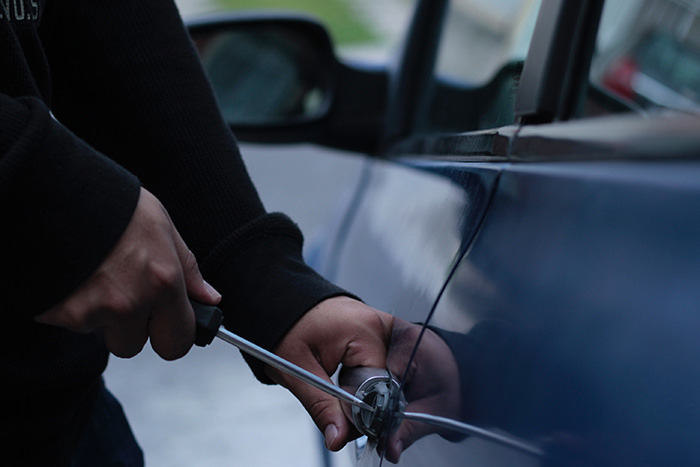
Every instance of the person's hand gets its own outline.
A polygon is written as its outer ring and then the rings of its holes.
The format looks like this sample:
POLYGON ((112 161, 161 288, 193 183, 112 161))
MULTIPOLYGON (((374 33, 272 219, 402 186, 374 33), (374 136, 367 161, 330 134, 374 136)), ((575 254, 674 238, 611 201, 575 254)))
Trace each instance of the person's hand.
MULTIPOLYGON (((357 366, 385 368, 386 351, 391 333, 393 317, 347 297, 335 297, 322 302, 304 315, 289 331, 275 349, 276 354, 331 382, 330 377, 341 364, 352 367, 357 366)), ((349 441, 359 435, 343 412, 339 399, 268 366, 266 371, 272 379, 290 390, 301 402, 325 437, 325 444, 328 449, 338 451, 349 441)))
POLYGON ((184 356, 193 344, 195 333, 194 315, 188 297, 209 305, 217 305, 221 296, 202 279, 196 260, 179 235, 161 203, 145 189, 141 189, 139 200, 131 221, 113 250, 88 280, 63 301, 35 318, 40 323, 64 327, 76 332, 87 333, 102 328, 107 348, 117 356, 127 358, 139 354, 149 337, 153 348, 163 359, 172 360, 184 356))
MULTIPOLYGON (((404 411, 430 414, 455 419, 459 419, 461 397, 457 363, 449 347, 434 331, 426 329, 406 375, 403 390, 408 403, 404 411)), ((413 349, 416 343, 422 327, 394 317, 391 341, 387 358, 387 368, 398 378, 403 378, 413 349)), ((451 435, 431 425, 404 419, 397 431, 389 436, 384 447, 387 460, 393 463, 397 463, 402 452, 419 439, 433 433, 444 435, 451 435)))

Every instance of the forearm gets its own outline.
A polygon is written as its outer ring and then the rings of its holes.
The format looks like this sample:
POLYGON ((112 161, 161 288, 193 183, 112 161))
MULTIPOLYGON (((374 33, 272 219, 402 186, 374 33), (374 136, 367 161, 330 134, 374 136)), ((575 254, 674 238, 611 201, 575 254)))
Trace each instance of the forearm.
POLYGON ((222 119, 195 51, 172 2, 168 0, 104 2, 88 2, 66 0, 48 31, 47 45, 54 81, 53 109, 58 118, 89 143, 138 176, 144 186, 162 201, 189 247, 201 259, 233 232, 265 212, 241 160, 235 140, 222 119), (72 25, 69 32, 62 26, 68 22, 72 25))
MULTIPOLYGON (((178 230, 201 264, 203 274, 223 295, 222 308, 226 316, 226 324, 269 349, 304 312, 322 300, 343 292, 322 279, 302 262, 302 235, 289 219, 266 213, 248 176, 232 134, 223 121, 193 46, 171 2, 166 0, 149 1, 125 0, 119 3, 94 5, 73 1, 64 2, 61 13, 77 27, 68 31, 61 29, 59 42, 52 42, 49 54, 54 74, 54 98, 56 115, 88 141, 137 175, 147 189, 155 194, 168 210, 178 230), (109 38, 95 44, 81 39, 92 36, 109 38)), ((62 24, 60 15, 55 25, 62 24)))

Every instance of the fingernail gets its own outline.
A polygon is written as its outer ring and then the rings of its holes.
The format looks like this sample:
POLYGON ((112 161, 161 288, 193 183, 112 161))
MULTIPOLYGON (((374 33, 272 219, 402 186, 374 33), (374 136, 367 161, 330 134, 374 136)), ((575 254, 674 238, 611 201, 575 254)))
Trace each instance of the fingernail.
POLYGON ((331 424, 326 427, 324 432, 325 444, 327 449, 331 450, 332 445, 338 435, 339 431, 336 425, 331 424))
POLYGON ((212 296, 212 298, 217 299, 217 300, 221 298, 221 294, 210 284, 205 280, 203 279, 204 284, 208 291, 212 296))

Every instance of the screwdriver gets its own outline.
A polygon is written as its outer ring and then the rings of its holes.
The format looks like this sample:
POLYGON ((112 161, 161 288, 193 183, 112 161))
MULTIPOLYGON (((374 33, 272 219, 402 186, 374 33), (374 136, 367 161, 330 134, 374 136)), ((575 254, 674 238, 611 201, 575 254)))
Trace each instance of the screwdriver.
POLYGON ((222 326, 223 320, 223 314, 218 307, 205 305, 191 300, 196 320, 196 330, 195 345, 204 347, 210 344, 217 337, 234 346, 246 353, 281 371, 305 382, 325 392, 353 405, 372 412, 374 408, 357 397, 326 381, 316 375, 229 331, 222 326))
MULTIPOLYGON (((375 413, 376 409, 350 393, 324 380, 304 369, 227 330, 222 326, 223 314, 218 307, 205 305, 191 300, 196 320, 196 330, 195 345, 202 347, 210 344, 217 337, 277 369, 301 380, 325 392, 362 409, 375 413)), ((412 420, 483 438, 514 449, 524 453, 538 457, 543 456, 542 450, 527 443, 505 435, 447 418, 424 413, 406 412, 399 410, 393 413, 393 417, 412 420)), ((348 371, 352 373, 363 369, 353 368, 348 371)))

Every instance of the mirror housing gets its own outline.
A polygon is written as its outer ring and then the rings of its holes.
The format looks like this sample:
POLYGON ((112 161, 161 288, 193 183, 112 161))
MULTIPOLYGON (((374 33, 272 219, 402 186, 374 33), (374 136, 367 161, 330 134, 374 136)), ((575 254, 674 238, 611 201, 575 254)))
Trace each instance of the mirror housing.
POLYGON ((240 141, 272 143, 310 142, 336 148, 365 152, 376 152, 380 143, 386 106, 388 82, 386 69, 344 65, 335 56, 331 39, 325 28, 315 20, 300 15, 273 13, 228 13, 189 20, 187 25, 225 119, 240 141))
POLYGON ((266 17, 243 18, 238 15, 191 25, 190 31, 224 117, 231 126, 256 127, 291 125, 313 121, 323 117, 328 112, 333 92, 333 71, 336 64, 333 56, 330 39, 323 27, 311 21, 291 18, 266 17))

